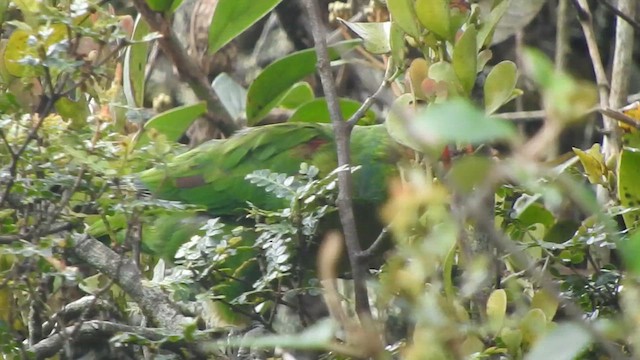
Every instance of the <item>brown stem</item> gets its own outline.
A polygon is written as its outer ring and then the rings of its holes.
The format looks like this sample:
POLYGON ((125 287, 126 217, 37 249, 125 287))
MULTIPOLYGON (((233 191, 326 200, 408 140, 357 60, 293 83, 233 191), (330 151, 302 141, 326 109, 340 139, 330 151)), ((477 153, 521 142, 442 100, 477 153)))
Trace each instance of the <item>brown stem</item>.
MULTIPOLYGON (((329 58, 326 40, 321 23, 319 7, 316 0, 304 0, 307 10, 314 39, 318 61, 317 66, 333 125, 339 166, 350 166, 350 143, 351 127, 344 120, 341 113, 329 58)), ((355 300, 356 311, 360 317, 370 318, 371 314, 365 279, 367 275, 365 264, 358 255, 362 251, 358 238, 352 202, 352 177, 350 171, 341 171, 338 175, 339 192, 337 202, 340 218, 344 233, 346 245, 354 282, 355 300)))

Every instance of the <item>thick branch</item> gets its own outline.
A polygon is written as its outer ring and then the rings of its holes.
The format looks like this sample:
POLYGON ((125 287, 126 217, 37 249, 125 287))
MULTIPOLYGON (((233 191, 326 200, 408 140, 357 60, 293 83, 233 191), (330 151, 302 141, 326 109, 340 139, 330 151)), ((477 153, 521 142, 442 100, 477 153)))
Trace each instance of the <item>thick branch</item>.
POLYGON ((182 326, 192 323, 190 319, 180 314, 177 307, 160 289, 143 284, 143 276, 132 260, 122 257, 97 240, 85 235, 80 235, 75 238, 75 243, 72 249, 78 257, 114 281, 139 305, 143 312, 147 316, 157 325, 171 329, 182 329, 182 326))
MULTIPOLYGON (((310 23, 314 39, 318 61, 317 66, 333 125, 337 150, 338 166, 350 166, 350 141, 351 127, 344 120, 340 109, 334 81, 330 66, 327 45, 320 16, 320 10, 316 0, 304 0, 310 19, 310 23)), ((346 245, 354 282, 356 309, 359 315, 367 317, 371 315, 365 279, 367 275, 367 270, 364 263, 359 256, 361 249, 356 228, 352 202, 352 177, 350 171, 341 171, 338 175, 339 192, 337 203, 345 238, 346 245)))
POLYGON ((157 40, 161 49, 176 66, 181 78, 188 83, 199 98, 207 103, 208 111, 206 117, 222 131, 227 137, 234 133, 238 128, 221 104, 217 96, 209 84, 206 75, 201 66, 194 61, 186 52, 173 31, 169 22, 164 18, 162 14, 152 11, 148 6, 144 0, 133 0, 134 5, 140 14, 149 25, 151 29, 161 34, 163 36, 157 40))
POLYGON ((113 336, 118 333, 126 332, 133 333, 153 341, 157 341, 162 340, 165 335, 161 331, 142 327, 131 326, 104 321, 94 320, 83 323, 80 327, 79 331, 76 331, 76 326, 70 326, 64 329, 64 334, 55 334, 39 342, 31 347, 29 351, 34 353, 38 359, 52 357, 56 355, 62 348, 71 335, 74 334, 73 342, 88 340, 98 338, 108 338, 113 336))

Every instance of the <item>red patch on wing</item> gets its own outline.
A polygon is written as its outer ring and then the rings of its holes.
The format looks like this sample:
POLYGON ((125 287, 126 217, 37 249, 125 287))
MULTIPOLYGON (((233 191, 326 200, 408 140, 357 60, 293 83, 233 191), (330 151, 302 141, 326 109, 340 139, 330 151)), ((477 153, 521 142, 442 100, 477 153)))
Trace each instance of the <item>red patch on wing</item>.
POLYGON ((325 139, 315 138, 300 146, 301 154, 304 158, 308 157, 312 155, 322 146, 327 144, 329 142, 325 139))
POLYGON ((176 178, 175 182, 177 187, 183 189, 188 188, 192 188, 204 185, 205 181, 204 179, 201 175, 197 175, 195 176, 176 178))

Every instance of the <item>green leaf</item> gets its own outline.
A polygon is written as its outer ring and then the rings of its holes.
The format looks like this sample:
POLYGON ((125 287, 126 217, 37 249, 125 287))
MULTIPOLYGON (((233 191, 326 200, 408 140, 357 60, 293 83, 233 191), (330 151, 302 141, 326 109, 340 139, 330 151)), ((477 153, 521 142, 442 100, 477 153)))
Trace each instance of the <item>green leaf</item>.
POLYGON ((416 39, 420 39, 420 30, 418 26, 417 20, 412 0, 387 0, 387 6, 391 15, 393 24, 397 24, 404 32, 416 39))
POLYGON ((597 104, 597 91, 593 85, 584 81, 579 81, 562 72, 556 72, 553 64, 541 51, 534 49, 526 49, 524 53, 525 63, 532 79, 542 88, 542 93, 545 109, 548 114, 547 119, 551 121, 555 121, 563 125, 582 118, 597 104))
POLYGON ((504 289, 497 289, 492 292, 488 298, 486 306, 487 318, 489 326, 494 333, 496 333, 502 328, 506 316, 507 302, 507 297, 506 293, 504 289))
POLYGON ((404 33, 400 27, 396 22, 392 22, 390 30, 390 36, 389 40, 391 53, 391 57, 397 67, 403 65, 407 50, 405 44, 405 38, 404 33))
POLYGON ((477 185, 481 185, 492 170, 494 166, 494 161, 484 156, 478 156, 471 155, 462 157, 454 162, 447 176, 452 182, 456 190, 460 192, 460 194, 470 194, 475 189, 477 185))
POLYGON ((416 139, 427 145, 440 147, 450 143, 480 144, 487 142, 503 140, 514 140, 518 133, 510 122, 488 117, 467 101, 459 98, 440 104, 430 104, 426 110, 417 114, 414 125, 411 130, 416 139))
POLYGON ((392 139, 401 144, 417 151, 422 151, 424 147, 409 133, 408 126, 409 121, 406 116, 413 110, 414 102, 413 95, 406 93, 397 98, 392 105, 391 109, 388 113, 385 124, 387 130, 392 139))
POLYGON ((523 341, 528 344, 534 344, 538 338, 544 334, 547 330, 547 326, 548 322, 545 314, 542 310, 538 309, 531 309, 525 316, 522 320, 520 324, 520 328, 522 332, 523 336, 523 341))
POLYGON ((451 40, 450 27, 450 23, 449 0, 416 0, 415 9, 418 19, 425 28, 442 39, 451 40))
MULTIPOLYGON (((624 148, 619 157, 617 172, 618 183, 617 184, 618 197, 622 206, 627 209, 632 209, 634 210, 623 213, 623 218, 627 229, 636 229, 640 216, 640 210, 636 210, 640 205, 640 188, 638 185, 640 182, 640 152, 634 149, 624 148)), ((632 239, 636 238, 635 234, 632 239)), ((636 263, 640 264, 636 259, 636 263)))
POLYGON ((172 6, 173 0, 146 0, 147 3, 150 9, 157 12, 163 12, 170 9, 172 6))
POLYGON ((636 231, 629 238, 619 241, 617 245, 620 250, 625 267, 630 273, 636 276, 640 275, 640 261, 637 260, 640 259, 640 232, 636 231))
POLYGON ((500 338, 507 347, 509 353, 516 356, 521 346, 523 336, 521 330, 508 328, 503 328, 500 334, 500 338))
POLYGON ((289 89, 279 105, 287 109, 295 109, 308 102, 313 100, 315 96, 314 92, 311 86, 308 82, 299 82, 289 89))
POLYGON ((583 327, 573 323, 561 323, 533 346, 532 350, 523 358, 526 360, 552 359, 557 360, 569 360, 576 359, 591 342, 591 336, 583 327))
POLYGON ((149 140, 149 131, 153 129, 166 136, 169 141, 178 141, 194 120, 206 113, 206 105, 203 101, 195 104, 178 107, 162 113, 149 120, 145 125, 143 131, 137 140, 136 146, 141 146, 147 144, 149 140))
POLYGON ((208 51, 212 54, 216 52, 263 17, 279 4, 283 0, 262 0, 258 1, 252 0, 218 0, 209 31, 209 47, 208 51))
POLYGON ((128 105, 132 107, 142 107, 144 100, 144 93, 145 71, 150 42, 142 41, 149 33, 150 28, 144 19, 138 14, 132 36, 134 43, 127 47, 125 54, 125 59, 123 69, 123 88, 128 105))
POLYGON ((339 19, 341 22, 363 39, 363 45, 366 50, 374 54, 385 54, 391 52, 390 39, 391 22, 370 23, 364 22, 351 22, 339 19))
MULTIPOLYGON (((331 118, 328 109, 327 103, 325 98, 319 98, 308 102, 299 107, 289 119, 288 122, 302 122, 325 123, 331 123, 331 118)), ((340 98, 340 108, 344 119, 348 119, 350 117, 359 109, 361 105, 359 102, 345 98, 340 98)), ((375 124, 376 120, 375 114, 372 110, 368 110, 363 118, 359 120, 359 125, 368 125, 375 124)))
POLYGON ((511 100, 513 92, 515 89, 518 78, 518 74, 516 64, 510 61, 503 61, 493 67, 493 68, 486 78, 484 86, 484 97, 485 111, 487 114, 491 114, 498 110, 502 106, 511 100))
POLYGON ((66 120, 71 120, 73 128, 78 129, 85 125, 86 125, 86 118, 90 115, 90 111, 87 103, 84 97, 82 97, 77 101, 70 100, 69 98, 63 97, 56 101, 55 106, 56 111, 66 120))
POLYGON ((453 98, 461 94, 462 88, 451 63, 445 61, 441 61, 430 65, 428 73, 428 77, 438 83, 440 83, 446 86, 446 91, 443 96, 438 96, 436 103, 445 100, 453 98))
MULTIPOLYGON (((274 108, 279 105, 288 90, 297 82, 303 79, 304 77, 314 73, 316 69, 317 56, 314 49, 307 49, 293 53, 274 62, 265 68, 250 85, 247 96, 247 121, 249 125, 256 124, 274 108)), ((360 40, 350 40, 337 43, 329 47, 330 60, 334 60, 340 58, 341 54, 354 48, 362 41, 360 40)))
POLYGON ((244 118, 246 109, 246 102, 247 90, 242 85, 237 82, 226 73, 220 73, 214 80, 212 83, 212 87, 218 96, 222 105, 228 113, 236 122, 244 118))
POLYGON ((452 64, 457 77, 462 85, 464 90, 467 95, 471 94, 476 79, 477 69, 476 32, 475 26, 469 26, 463 34, 454 45, 452 64))
POLYGON ((483 21, 481 26, 478 31, 477 45, 479 50, 483 47, 487 47, 491 45, 491 39, 496 27, 503 16, 506 12, 509 6, 510 2, 509 0, 506 0, 501 2, 491 10, 491 12, 486 20, 483 21))
POLYGON ((577 148, 573 148, 574 153, 577 155, 584 169, 590 183, 595 184, 606 185, 608 181, 607 176, 608 172, 605 163, 603 153, 602 155, 600 144, 596 143, 588 150, 584 151, 577 148))
POLYGON ((536 308, 541 310, 544 312, 547 319, 552 320, 556 314, 559 304, 559 302, 557 298, 551 295, 546 291, 541 289, 535 292, 531 302, 531 308, 536 308))
POLYGON ((246 337, 231 339, 226 339, 213 345, 215 349, 219 346, 230 346, 260 348, 271 348, 280 347, 294 349, 325 349, 333 342, 336 326, 332 319, 324 319, 310 326, 301 332, 296 334, 274 335, 270 335, 259 337, 246 337))

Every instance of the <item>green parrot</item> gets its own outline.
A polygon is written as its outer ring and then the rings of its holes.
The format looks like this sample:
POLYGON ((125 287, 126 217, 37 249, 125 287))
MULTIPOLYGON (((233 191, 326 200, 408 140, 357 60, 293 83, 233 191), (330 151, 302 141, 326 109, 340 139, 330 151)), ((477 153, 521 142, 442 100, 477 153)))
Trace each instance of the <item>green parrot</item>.
MULTIPOLYGON (((275 210, 288 206, 284 201, 247 182, 244 177, 256 170, 267 169, 275 173, 296 174, 302 161, 319 168, 319 177, 324 177, 338 166, 332 125, 313 123, 283 123, 246 129, 228 139, 210 141, 174 158, 170 163, 147 170, 138 175, 139 182, 157 198, 204 206, 211 216, 228 216, 244 214, 248 201, 260 209, 275 210)), ((388 181, 397 175, 396 163, 401 159, 413 154, 392 140, 384 125, 356 126, 353 130, 351 140, 351 163, 362 167, 353 174, 354 204, 377 207, 386 199, 388 181)))
MULTIPOLYGON (((242 222, 250 203, 260 209, 274 211, 289 207, 288 199, 279 198, 246 180, 246 176, 257 170, 267 169, 274 173, 296 175, 304 162, 319 169, 318 178, 323 178, 338 166, 333 131, 331 124, 305 123, 284 123, 245 129, 227 139, 209 141, 172 159, 171 161, 135 175, 135 182, 159 199, 183 202, 207 209, 200 213, 188 211, 159 215, 143 226, 142 236, 143 250, 171 261, 182 244, 197 246, 190 242, 194 235, 202 236, 206 232, 203 228, 213 218, 221 218, 225 226, 221 231, 226 233, 242 222)), ((351 163, 360 167, 353 175, 353 200, 359 236, 365 248, 379 236, 382 225, 378 218, 378 208, 386 201, 389 181, 398 175, 397 163, 404 159, 413 159, 414 152, 394 142, 384 125, 354 127, 351 138, 351 163)), ((229 300, 250 290, 253 282, 260 278, 261 271, 257 261, 257 250, 252 247, 259 235, 249 223, 240 236, 227 236, 224 242, 234 255, 216 263, 222 267, 215 269, 222 275, 235 279, 244 279, 244 282, 223 281, 215 282, 213 292, 229 300)), ((335 212, 325 217, 319 226, 320 231, 340 228, 339 216, 335 212)), ((232 310, 218 303, 216 312, 227 321, 234 317, 232 310)), ((89 232, 95 234, 104 233, 98 222, 89 232)), ((126 224, 124 217, 120 222, 126 224)))

